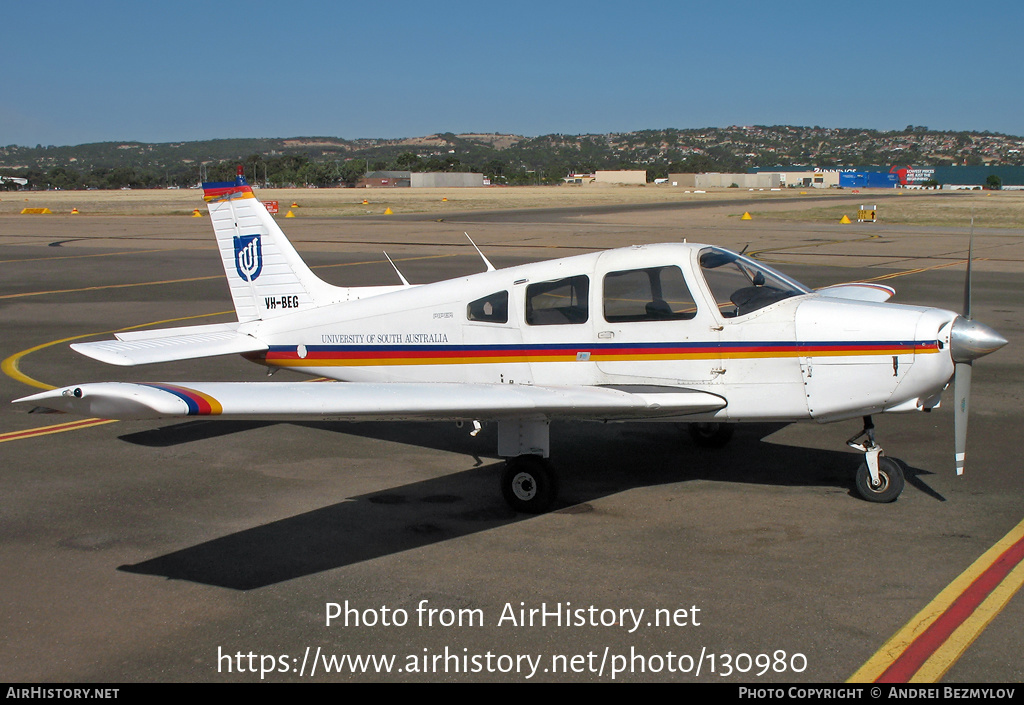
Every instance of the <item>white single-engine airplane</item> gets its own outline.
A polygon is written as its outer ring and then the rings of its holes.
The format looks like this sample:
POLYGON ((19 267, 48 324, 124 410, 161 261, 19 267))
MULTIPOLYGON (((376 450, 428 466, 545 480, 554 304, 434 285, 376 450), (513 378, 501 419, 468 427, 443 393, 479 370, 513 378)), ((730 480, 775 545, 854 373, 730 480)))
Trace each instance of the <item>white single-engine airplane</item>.
POLYGON ((209 417, 346 420, 412 420, 497 421, 499 455, 507 459, 501 490, 512 508, 526 512, 547 511, 556 496, 556 479, 549 461, 549 424, 553 419, 686 421, 699 444, 720 445, 729 439, 734 421, 828 421, 864 416, 864 430, 848 442, 866 454, 855 478, 858 492, 869 501, 893 502, 905 487, 902 468, 875 443, 872 413, 932 410, 950 381, 954 380, 956 468, 963 472, 971 361, 1002 347, 1007 340, 970 317, 970 256, 963 316, 941 309, 886 303, 895 290, 874 284, 846 284, 815 291, 751 259, 713 246, 682 243, 637 246, 496 270, 481 253, 487 271, 433 284, 396 286, 336 287, 323 282, 309 270, 239 171, 236 182, 203 184, 238 322, 118 334, 116 341, 73 344, 74 350, 110 364, 131 365, 239 353, 256 363, 341 380, 342 384, 275 383, 89 383, 22 397, 17 402, 102 418, 209 417))

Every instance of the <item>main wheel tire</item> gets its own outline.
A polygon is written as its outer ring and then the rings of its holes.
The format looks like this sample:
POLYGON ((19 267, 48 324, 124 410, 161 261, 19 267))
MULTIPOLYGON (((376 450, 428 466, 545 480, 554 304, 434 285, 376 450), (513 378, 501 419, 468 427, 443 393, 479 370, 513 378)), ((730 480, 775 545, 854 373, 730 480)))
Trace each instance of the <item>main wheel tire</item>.
POLYGON ((877 485, 872 482, 866 459, 862 462, 857 471, 856 478, 856 487, 859 494, 865 499, 872 502, 887 503, 895 501, 901 494, 905 486, 905 480, 902 467, 896 460, 881 455, 878 459, 879 467, 879 481, 877 485))
POLYGON ((540 456, 532 455, 524 455, 506 460, 506 468, 502 475, 501 486, 503 496, 511 508, 520 512, 535 514, 546 512, 552 505, 557 495, 557 482, 549 462, 540 456))
POLYGON ((725 446, 732 438, 735 428, 734 424, 715 422, 688 423, 688 429, 691 437, 696 445, 706 448, 719 448, 725 446))

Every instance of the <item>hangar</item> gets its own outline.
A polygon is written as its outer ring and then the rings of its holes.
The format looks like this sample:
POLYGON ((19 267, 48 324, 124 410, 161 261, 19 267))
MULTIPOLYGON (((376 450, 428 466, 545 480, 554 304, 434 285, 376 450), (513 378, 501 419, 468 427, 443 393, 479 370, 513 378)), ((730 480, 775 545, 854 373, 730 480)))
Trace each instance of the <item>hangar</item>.
POLYGON ((839 179, 839 186, 843 188, 894 188, 898 187, 900 183, 897 174, 893 173, 876 172, 868 171, 850 171, 841 173, 839 179))
POLYGON ((668 183, 673 186, 693 188, 727 188, 731 187, 748 188, 775 188, 780 186, 779 174, 762 172, 753 174, 729 173, 687 173, 669 174, 668 183))
POLYGON ((464 172, 412 172, 410 176, 410 186, 415 187, 441 187, 445 188, 460 187, 484 187, 484 175, 480 173, 464 172))
POLYGON ((357 183, 357 187, 364 188, 425 187, 440 187, 444 188, 463 187, 481 187, 485 185, 483 174, 466 172, 426 172, 394 171, 377 171, 368 173, 357 183))
POLYGON ((597 170, 594 175, 594 179, 593 183, 602 184, 636 184, 643 185, 647 183, 647 171, 643 170, 597 170))

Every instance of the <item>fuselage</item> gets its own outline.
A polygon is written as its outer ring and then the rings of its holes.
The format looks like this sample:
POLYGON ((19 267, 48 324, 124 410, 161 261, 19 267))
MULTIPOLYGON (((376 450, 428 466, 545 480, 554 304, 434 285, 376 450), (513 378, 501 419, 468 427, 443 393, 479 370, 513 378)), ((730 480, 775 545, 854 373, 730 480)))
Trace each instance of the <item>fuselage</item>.
POLYGON ((246 324, 240 329, 269 344, 268 351, 251 357, 265 364, 351 382, 469 382, 509 384, 685 387, 720 394, 729 404, 712 416, 719 420, 832 420, 891 410, 904 411, 933 408, 954 370, 948 350, 950 329, 956 314, 945 310, 822 296, 756 262, 704 245, 680 243, 633 247, 508 268, 425 285, 386 289, 385 293, 246 324))

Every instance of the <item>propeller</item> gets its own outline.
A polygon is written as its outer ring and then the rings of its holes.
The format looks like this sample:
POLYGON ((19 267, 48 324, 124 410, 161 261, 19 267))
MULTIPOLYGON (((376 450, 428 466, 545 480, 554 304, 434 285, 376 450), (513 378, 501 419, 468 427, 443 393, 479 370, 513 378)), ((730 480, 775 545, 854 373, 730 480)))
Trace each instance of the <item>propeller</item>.
POLYGON ((971 232, 965 281, 963 314, 955 319, 952 326, 950 340, 951 357, 954 363, 953 391, 954 395, 954 440, 956 475, 963 475, 965 462, 972 368, 974 360, 997 350, 1006 344, 1007 340, 991 328, 972 319, 971 304, 971 282, 973 251, 974 219, 972 214, 971 223, 971 232))

